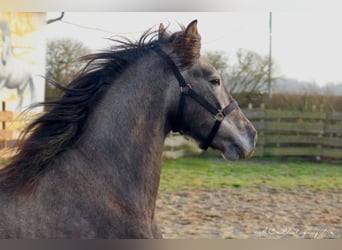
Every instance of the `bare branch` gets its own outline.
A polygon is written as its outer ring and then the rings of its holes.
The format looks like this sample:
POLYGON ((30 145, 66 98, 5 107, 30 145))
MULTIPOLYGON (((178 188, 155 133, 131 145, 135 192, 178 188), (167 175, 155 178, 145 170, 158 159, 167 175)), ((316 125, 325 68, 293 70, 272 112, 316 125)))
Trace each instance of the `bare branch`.
POLYGON ((62 20, 64 16, 64 12, 61 12, 61 15, 57 18, 53 19, 49 19, 47 22, 47 24, 50 24, 54 22, 62 20))

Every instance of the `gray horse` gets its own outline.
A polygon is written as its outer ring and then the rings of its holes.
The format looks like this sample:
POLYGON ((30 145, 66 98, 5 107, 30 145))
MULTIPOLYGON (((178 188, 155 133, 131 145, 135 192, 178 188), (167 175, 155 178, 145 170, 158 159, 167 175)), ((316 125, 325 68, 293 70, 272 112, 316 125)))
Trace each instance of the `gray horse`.
POLYGON ((109 51, 87 56, 88 63, 85 69, 64 89, 65 93, 58 101, 46 104, 52 109, 36 120, 27 128, 25 138, 11 162, 0 171, 0 238, 162 238, 155 219, 155 207, 160 177, 163 146, 166 135, 172 130, 179 131, 197 140, 204 149, 209 146, 221 151, 225 159, 236 160, 251 157, 255 147, 256 131, 252 125, 246 118, 223 85, 217 71, 200 54, 201 41, 196 19, 183 30, 169 34, 162 24, 157 32, 146 32, 137 43, 121 41, 121 44, 109 51))
POLYGON ((4 87, 11 89, 17 89, 17 93, 19 98, 18 104, 16 109, 19 111, 22 109, 24 97, 24 92, 28 85, 30 86, 31 103, 34 103, 36 101, 34 84, 33 80, 28 64, 18 58, 14 57, 13 53, 13 49, 11 41, 10 30, 7 22, 3 21, 0 21, 0 29, 2 32, 2 42, 3 46, 2 50, 0 66, 0 89, 4 87))

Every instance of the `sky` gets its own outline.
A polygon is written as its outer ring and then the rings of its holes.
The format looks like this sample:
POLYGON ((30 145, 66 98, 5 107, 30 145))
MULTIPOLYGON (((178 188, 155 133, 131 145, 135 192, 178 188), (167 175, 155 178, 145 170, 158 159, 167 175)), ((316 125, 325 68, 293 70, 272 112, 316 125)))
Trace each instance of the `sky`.
MULTIPOLYGON (((169 26, 169 30, 174 31, 179 30, 179 24, 188 25, 193 19, 198 19, 198 28, 202 38, 202 51, 224 51, 231 60, 238 49, 245 49, 254 51, 262 55, 268 55, 269 47, 269 12, 265 11, 240 12, 235 12, 66 12, 62 21, 47 25, 46 30, 47 39, 65 38, 67 37, 83 41, 92 50, 99 50, 108 48, 111 44, 106 38, 118 35, 134 38, 139 38, 142 33, 149 28, 157 29, 161 22, 169 26)), ((277 76, 292 78, 302 81, 315 82, 320 85, 333 82, 342 83, 342 72, 341 68, 342 56, 342 16, 339 12, 323 11, 274 11, 272 15, 272 55, 278 67, 277 76)), ((58 17, 59 12, 48 12, 47 19, 58 17)))

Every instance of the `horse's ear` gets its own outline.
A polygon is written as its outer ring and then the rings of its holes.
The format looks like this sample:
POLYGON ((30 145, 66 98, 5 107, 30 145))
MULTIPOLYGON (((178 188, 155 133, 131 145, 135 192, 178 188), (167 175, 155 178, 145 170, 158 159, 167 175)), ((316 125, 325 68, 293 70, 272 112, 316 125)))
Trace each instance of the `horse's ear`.
POLYGON ((166 39, 164 34, 162 40, 173 49, 175 55, 178 55, 173 59, 177 61, 177 65, 181 67, 186 67, 190 66, 195 63, 199 59, 200 55, 201 43, 201 37, 198 32, 197 25, 197 20, 194 20, 184 29, 182 31, 176 32, 171 35, 166 39))
POLYGON ((194 38, 198 37, 200 36, 198 32, 197 25, 198 21, 196 20, 195 20, 191 22, 187 27, 184 32, 184 42, 191 42, 191 39, 194 38))
POLYGON ((188 25, 184 31, 182 38, 181 49, 183 50, 184 56, 193 61, 198 59, 200 55, 201 43, 201 37, 198 31, 197 26, 197 20, 194 20, 188 25))
MULTIPOLYGON (((201 38, 197 28, 197 20, 194 20, 188 25, 184 32, 183 37, 183 44, 184 48, 190 48, 197 49, 199 50, 201 46, 201 38)), ((199 51, 198 52, 199 54, 199 51)))
POLYGON ((197 24, 197 20, 193 20, 186 28, 183 35, 183 44, 184 48, 188 48, 186 49, 192 48, 192 50, 197 50, 198 55, 200 53, 201 45, 201 37, 199 33, 198 34, 197 24))
POLYGON ((163 40, 163 36, 164 36, 166 30, 163 24, 164 23, 160 23, 158 31, 158 40, 161 41, 163 40))
POLYGON ((170 38, 171 35, 170 34, 167 30, 167 26, 166 28, 163 24, 164 23, 160 23, 158 31, 158 41, 161 43, 167 43, 169 38, 170 38))

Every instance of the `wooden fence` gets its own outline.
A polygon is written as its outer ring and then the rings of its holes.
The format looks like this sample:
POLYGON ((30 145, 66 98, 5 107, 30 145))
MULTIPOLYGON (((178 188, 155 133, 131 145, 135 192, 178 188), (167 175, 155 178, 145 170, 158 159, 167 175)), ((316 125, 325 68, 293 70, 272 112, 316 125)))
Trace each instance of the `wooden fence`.
POLYGON ((248 109, 243 112, 252 122, 258 131, 259 138, 257 145, 256 155, 263 156, 313 156, 319 158, 323 157, 327 158, 342 159, 342 113, 305 112, 275 110, 255 109, 248 109))
MULTIPOLYGON (((259 109, 244 109, 243 111, 255 126, 258 132, 258 140, 255 155, 258 156, 306 156, 315 157, 319 159, 323 158, 342 159, 342 113, 305 112, 274 110, 266 110, 261 108, 259 109)), ((189 149, 184 145, 189 145, 194 144, 189 141, 177 139, 181 135, 173 135, 166 140, 165 147, 165 157, 176 157, 190 153, 194 153, 193 146, 189 149), (178 143, 174 143, 176 138, 178 143)))
POLYGON ((7 147, 7 142, 13 139, 14 130, 8 129, 8 123, 13 121, 14 117, 14 116, 13 112, 9 111, 6 111, 6 107, 5 102, 2 102, 2 109, 0 112, 0 121, 1 125, 0 130, 0 149, 6 147, 7 147))

